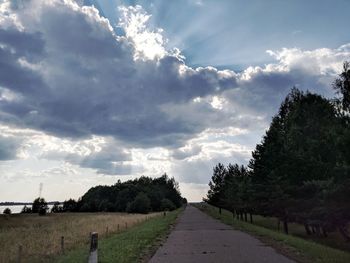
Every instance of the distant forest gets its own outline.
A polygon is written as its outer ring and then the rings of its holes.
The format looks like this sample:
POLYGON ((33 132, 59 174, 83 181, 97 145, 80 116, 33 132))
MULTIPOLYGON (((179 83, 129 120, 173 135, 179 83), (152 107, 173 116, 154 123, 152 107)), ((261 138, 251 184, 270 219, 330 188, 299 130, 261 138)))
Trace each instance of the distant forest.
POLYGON ((276 217, 283 223, 284 232, 288 234, 288 223, 294 222, 304 225, 306 233, 310 235, 327 236, 329 232, 338 230, 346 240, 350 242, 350 236, 348 232, 348 224, 350 219, 350 63, 344 62, 343 71, 333 83, 333 87, 337 94, 336 98, 327 99, 317 94, 306 92, 293 88, 281 105, 278 112, 272 119, 270 126, 252 154, 252 158, 247 166, 235 164, 230 164, 226 167, 220 163, 214 167, 212 179, 209 184, 210 189, 207 195, 206 202, 231 211, 234 216, 246 221, 253 221, 253 214, 276 217))
MULTIPOLYGON (((58 202, 52 207, 51 212, 55 213, 62 212, 116 212, 145 213, 159 211, 170 211, 180 207, 185 203, 188 203, 186 199, 181 197, 178 185, 174 178, 170 178, 165 174, 158 178, 152 178, 143 176, 137 179, 127 181, 122 183, 120 180, 115 184, 111 186, 97 186, 90 189, 77 201, 73 199, 65 200, 62 205, 58 202)), ((32 207, 24 207, 21 213, 34 213, 45 214, 48 210, 47 204, 43 198, 37 198, 33 203, 32 207)))

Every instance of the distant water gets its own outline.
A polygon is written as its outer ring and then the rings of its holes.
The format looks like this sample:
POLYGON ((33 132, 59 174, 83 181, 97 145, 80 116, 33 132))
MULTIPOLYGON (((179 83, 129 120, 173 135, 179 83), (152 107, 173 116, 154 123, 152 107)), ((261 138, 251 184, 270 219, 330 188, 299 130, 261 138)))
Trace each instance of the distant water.
MULTIPOLYGON (((0 214, 3 214, 3 212, 6 208, 10 208, 12 213, 12 214, 19 213, 21 212, 24 206, 25 205, 17 205, 9 206, 7 205, 3 206, 5 205, 0 205, 0 214)), ((50 212, 53 205, 48 205, 49 209, 50 212)), ((27 205, 27 207, 31 207, 31 205, 27 205)))

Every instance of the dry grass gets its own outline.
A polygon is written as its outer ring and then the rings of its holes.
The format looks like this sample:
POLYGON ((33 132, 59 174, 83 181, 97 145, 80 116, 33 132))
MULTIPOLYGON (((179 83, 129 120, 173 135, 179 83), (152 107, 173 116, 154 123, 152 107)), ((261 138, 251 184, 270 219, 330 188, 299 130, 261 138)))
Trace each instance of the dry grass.
POLYGON ((126 227, 130 227, 155 216, 160 214, 156 213, 146 215, 136 214, 112 213, 64 213, 60 214, 49 214, 46 216, 41 216, 29 214, 22 214, 6 216, 1 214, 0 219, 0 263, 15 261, 17 257, 19 245, 22 245, 24 262, 35 261, 35 258, 52 256, 61 252, 61 248, 60 244, 61 236, 64 236, 65 244, 65 249, 70 249, 89 242, 89 233, 94 231, 99 233, 99 237, 103 237, 110 234, 118 232, 118 224, 119 226, 119 231, 123 231, 126 227))

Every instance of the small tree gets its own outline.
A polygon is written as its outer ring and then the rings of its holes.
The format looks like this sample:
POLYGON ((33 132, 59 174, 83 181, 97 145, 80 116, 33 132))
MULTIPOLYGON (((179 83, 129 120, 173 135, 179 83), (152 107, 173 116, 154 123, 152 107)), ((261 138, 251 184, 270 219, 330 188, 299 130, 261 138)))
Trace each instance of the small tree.
POLYGON ((221 211, 222 201, 222 194, 224 187, 225 177, 227 173, 227 171, 224 165, 220 163, 218 163, 213 169, 213 175, 210 182, 209 181, 209 186, 210 188, 208 192, 206 201, 209 203, 220 207, 220 211, 221 211))
POLYGON ((3 212, 3 214, 7 214, 8 215, 12 213, 11 209, 9 208, 5 208, 3 212))
POLYGON ((38 198, 36 199, 35 199, 32 205, 32 212, 34 213, 38 213, 40 215, 46 215, 47 211, 48 211, 48 207, 47 203, 44 198, 38 198))

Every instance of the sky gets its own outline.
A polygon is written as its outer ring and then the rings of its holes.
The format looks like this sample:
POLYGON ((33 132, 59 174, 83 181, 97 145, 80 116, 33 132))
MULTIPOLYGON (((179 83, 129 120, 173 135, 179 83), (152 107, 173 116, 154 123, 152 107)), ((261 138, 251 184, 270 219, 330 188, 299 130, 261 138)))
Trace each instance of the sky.
POLYGON ((165 173, 177 180, 184 197, 191 201, 200 201, 206 194, 213 167, 217 162, 247 164, 256 145, 262 138, 281 102, 293 86, 329 97, 335 96, 331 84, 340 72, 344 61, 350 59, 350 37, 348 33, 350 2, 346 0, 328 1, 285 1, 271 0, 265 1, 221 0, 136 1, 110 0, 1 0, 0 5, 0 201, 31 201, 39 195, 39 183, 43 184, 42 196, 47 200, 62 200, 81 197, 91 186, 108 185, 142 176, 157 177, 165 173))

